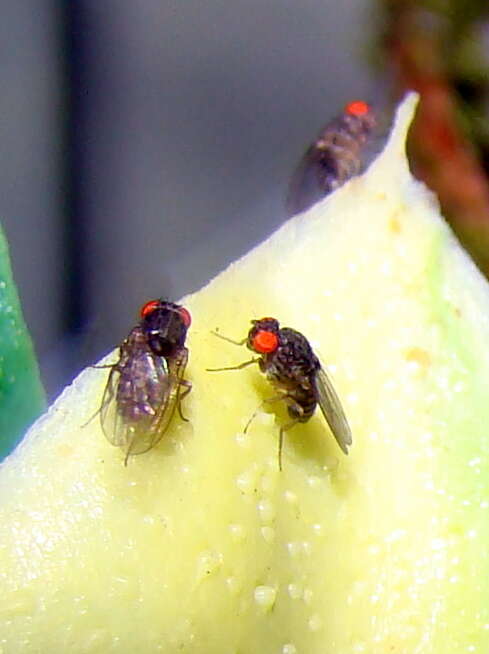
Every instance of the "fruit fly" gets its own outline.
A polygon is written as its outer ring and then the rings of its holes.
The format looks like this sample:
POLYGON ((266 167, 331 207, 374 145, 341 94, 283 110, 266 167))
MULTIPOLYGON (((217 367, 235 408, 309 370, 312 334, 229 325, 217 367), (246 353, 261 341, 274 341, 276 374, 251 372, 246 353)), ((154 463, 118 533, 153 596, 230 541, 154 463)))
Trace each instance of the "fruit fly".
POLYGON ((307 150, 291 180, 287 201, 287 211, 291 215, 304 211, 317 201, 342 185, 352 177, 360 173, 368 162, 367 145, 371 143, 373 134, 378 124, 377 118, 370 105, 363 101, 353 101, 346 105, 343 112, 323 127, 316 139, 307 150))
MULTIPOLYGON (((219 337, 238 345, 246 344, 249 349, 260 355, 237 366, 207 370, 213 371, 236 370, 257 363, 277 392, 276 396, 266 399, 265 404, 281 400, 285 401, 291 421, 280 428, 278 457, 280 470, 282 470, 282 449, 284 432, 300 422, 307 422, 313 415, 318 404, 341 450, 346 454, 352 442, 351 431, 339 399, 328 376, 305 336, 296 330, 289 328, 282 328, 276 319, 269 317, 251 321, 252 325, 246 338, 238 342, 214 332, 219 337)), ((258 412, 256 411, 246 425, 245 432, 258 412)))
POLYGON ((191 322, 191 315, 183 306, 162 300, 152 300, 144 305, 140 312, 141 320, 130 332, 119 348, 119 360, 111 366, 99 413, 102 429, 109 442, 125 451, 125 466, 129 456, 143 453, 154 447, 163 436, 169 425, 177 406, 183 420, 180 405, 181 400, 191 389, 191 384, 183 377, 188 358, 188 351, 185 345, 186 334, 191 322))

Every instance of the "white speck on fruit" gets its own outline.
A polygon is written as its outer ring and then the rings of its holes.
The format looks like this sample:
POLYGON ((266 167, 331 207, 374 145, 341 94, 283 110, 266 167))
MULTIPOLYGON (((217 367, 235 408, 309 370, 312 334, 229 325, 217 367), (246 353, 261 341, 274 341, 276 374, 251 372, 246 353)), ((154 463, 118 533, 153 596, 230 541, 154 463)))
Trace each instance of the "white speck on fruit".
POLYGON ((261 528, 261 532, 262 536, 266 542, 270 544, 274 542, 275 536, 275 531, 272 527, 266 526, 261 528))
POLYGON ((242 525, 238 524, 230 524, 229 527, 229 531, 230 531, 233 542, 237 543, 242 542, 245 538, 245 530, 242 525))
POLYGON ((346 400, 347 404, 352 405, 354 405, 358 404, 359 397, 357 393, 353 392, 346 395, 346 400))
POLYGON ((254 591, 254 598, 255 602, 259 607, 265 611, 270 611, 273 607, 275 603, 276 597, 276 589, 270 586, 262 585, 256 587, 254 591))
POLYGON ((465 382, 461 381, 459 381, 454 384, 453 389, 454 393, 460 393, 465 391, 466 390, 466 386, 465 382))
POLYGON ((310 487, 313 488, 317 488, 319 487, 321 483, 321 479, 314 475, 312 475, 307 478, 307 482, 310 487))
POLYGON ((430 432, 424 432, 420 437, 420 442, 424 444, 431 442, 433 439, 433 434, 430 432))
POLYGON ((248 434, 241 431, 241 432, 236 433, 234 438, 236 442, 240 447, 247 448, 250 446, 250 438, 248 434))
POLYGON ((212 550, 208 550, 201 553, 198 558, 197 571, 197 580, 201 581, 207 578, 216 572, 221 567, 223 558, 221 553, 212 550))
POLYGON ((371 544, 373 545, 369 545, 367 551, 369 555, 374 556, 378 556, 381 551, 381 547, 377 544, 371 544))
POLYGON ((253 493, 256 487, 256 470, 248 470, 237 477, 236 482, 237 486, 243 494, 249 494, 253 493))
POLYGON ((271 493, 272 490, 274 485, 274 478, 271 474, 267 474, 262 477, 260 484, 260 487, 263 493, 268 494, 266 493, 271 493))
POLYGON ((295 557, 299 555, 301 553, 302 549, 302 544, 299 542, 289 542, 286 547, 287 547, 288 552, 291 557, 295 557))
POLYGON ((228 589, 232 596, 237 596, 241 589, 241 584, 237 577, 233 576, 226 578, 226 584, 228 589))
POLYGON ((311 616, 308 622, 308 626, 311 631, 315 632, 322 628, 322 621, 319 615, 317 614, 313 614, 315 615, 311 616))
POLYGON ((290 504, 293 505, 297 504, 298 499, 296 494, 290 490, 286 490, 284 493, 285 500, 290 504))
POLYGON ((301 599, 303 596, 303 590, 300 584, 292 583, 290 584, 289 584, 287 589, 288 591, 289 596, 293 599, 301 599))
POLYGON ((310 605, 312 603, 313 595, 313 591, 310 589, 306 588, 304 591, 303 595, 303 599, 305 603, 310 605))
POLYGON ((273 504, 268 500, 261 500, 257 506, 261 521, 265 523, 271 523, 275 518, 275 510, 273 504))
POLYGON ((405 530, 401 529, 396 529, 391 532, 384 538, 384 542, 388 543, 392 543, 396 542, 400 540, 405 536, 407 532, 405 530))
POLYGON ((324 470, 328 472, 332 472, 336 470, 337 469, 339 464, 339 458, 333 455, 329 455, 325 457, 325 461, 324 470))
POLYGON ((287 643, 289 644, 285 644, 282 649, 282 654, 297 654, 297 648, 291 643, 287 643))

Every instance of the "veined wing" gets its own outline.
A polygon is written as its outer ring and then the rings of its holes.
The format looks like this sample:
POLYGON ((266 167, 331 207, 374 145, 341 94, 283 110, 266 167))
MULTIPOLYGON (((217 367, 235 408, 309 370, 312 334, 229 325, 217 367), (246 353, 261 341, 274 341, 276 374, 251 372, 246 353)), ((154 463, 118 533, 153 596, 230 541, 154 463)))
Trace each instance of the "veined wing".
POLYGON ((183 377, 188 359, 188 350, 183 346, 174 360, 169 360, 169 371, 167 377, 168 384, 163 402, 159 406, 148 433, 149 443, 149 449, 155 446, 162 437, 168 428, 180 400, 181 388, 183 384, 183 377))
POLYGON ((143 453, 154 447, 168 427, 177 402, 180 384, 180 367, 177 366, 176 373, 171 372, 167 361, 164 357, 154 354, 148 347, 140 350, 122 366, 115 367, 111 370, 104 394, 100 413, 102 429, 106 437, 113 445, 121 447, 126 453, 126 461, 129 456, 143 453))
POLYGON ((122 424, 118 424, 117 417, 116 402, 117 392, 121 375, 117 363, 111 368, 103 394, 101 406, 99 412, 100 422, 104 435, 111 444, 117 446, 124 446, 126 442, 126 436, 122 428, 122 424))
POLYGON ((303 212, 317 202, 324 198, 326 194, 321 187, 318 172, 321 164, 319 162, 319 154, 314 146, 310 146, 302 157, 291 178, 288 189, 286 201, 286 212, 290 216, 303 212))
POLYGON ((339 399, 335 391, 331 381, 322 367, 320 367, 315 377, 314 384, 317 396, 317 400, 324 416, 338 444, 344 453, 348 455, 348 449, 352 442, 352 434, 345 414, 339 399))

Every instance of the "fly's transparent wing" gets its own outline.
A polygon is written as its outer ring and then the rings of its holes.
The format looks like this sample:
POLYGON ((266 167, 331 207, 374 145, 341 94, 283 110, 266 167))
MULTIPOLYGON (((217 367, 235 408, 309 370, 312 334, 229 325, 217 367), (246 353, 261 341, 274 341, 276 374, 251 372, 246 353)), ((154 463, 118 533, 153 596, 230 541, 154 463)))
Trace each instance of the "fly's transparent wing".
POLYGON ((287 193, 286 204, 287 215, 292 216, 302 212, 321 200, 326 194, 320 185, 320 181, 318 173, 320 166, 318 154, 314 147, 310 147, 303 156, 300 161, 291 178, 287 193))
POLYGON ((100 423, 104 434, 107 439, 112 445, 119 446, 125 445, 126 441, 123 428, 121 430, 121 424, 118 424, 116 406, 116 401, 117 391, 120 380, 120 371, 115 365, 110 371, 107 383, 105 388, 99 413, 100 417, 100 423))
POLYGON ((168 428, 180 399, 181 390, 183 383, 183 377, 188 359, 188 350, 183 347, 174 360, 169 361, 169 372, 167 376, 167 387, 164 400, 158 408, 154 419, 151 424, 148 434, 150 443, 148 449, 152 448, 158 443, 168 428))
POLYGON ((344 453, 348 455, 348 449, 352 442, 352 434, 345 414, 339 399, 335 391, 331 381, 322 367, 320 367, 315 377, 314 384, 317 396, 317 400, 324 416, 338 444, 344 453))
POLYGON ((154 354, 148 349, 134 357, 124 368, 115 367, 111 370, 102 401, 100 416, 103 431, 108 441, 114 445, 122 448, 126 453, 126 461, 129 456, 144 453, 156 445, 168 427, 178 402, 181 383, 187 359, 187 351, 178 357, 174 364, 169 364, 165 358, 154 354))

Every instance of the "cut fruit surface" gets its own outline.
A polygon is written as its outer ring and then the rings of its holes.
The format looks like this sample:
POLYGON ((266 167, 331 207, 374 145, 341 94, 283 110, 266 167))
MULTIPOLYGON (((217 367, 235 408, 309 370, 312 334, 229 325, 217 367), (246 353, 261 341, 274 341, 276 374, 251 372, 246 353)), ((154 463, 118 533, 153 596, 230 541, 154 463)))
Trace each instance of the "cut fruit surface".
POLYGON ((363 176, 354 179, 307 212, 294 218, 199 292, 182 300, 194 318, 186 340, 191 355, 186 373, 194 387, 182 405, 188 424, 176 417, 156 448, 123 464, 124 453, 107 442, 96 419, 82 426, 99 406, 108 370, 86 369, 36 425, 0 470, 0 643, 3 652, 182 652, 224 654, 454 654, 489 651, 489 404, 485 395, 489 373, 489 288, 440 217, 434 197, 410 175, 404 152, 405 137, 417 99, 411 94, 401 106, 388 146, 363 176), (250 352, 212 336, 211 329, 237 340, 247 335, 250 319, 271 316, 306 335, 334 382, 354 435, 348 457, 340 450, 320 413, 285 434, 282 473, 277 464, 278 426, 288 419, 284 407, 274 405, 261 412, 244 435, 243 429, 255 409, 274 390, 256 367, 211 374, 205 368, 233 366, 250 358, 250 352))

